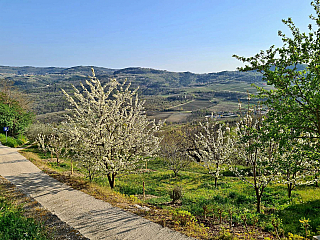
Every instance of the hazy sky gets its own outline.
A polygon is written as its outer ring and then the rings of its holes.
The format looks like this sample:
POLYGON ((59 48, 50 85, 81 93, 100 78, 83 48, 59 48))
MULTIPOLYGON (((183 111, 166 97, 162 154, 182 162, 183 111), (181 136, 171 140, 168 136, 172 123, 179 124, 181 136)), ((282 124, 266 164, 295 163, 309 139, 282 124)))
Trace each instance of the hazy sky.
POLYGON ((307 31, 307 25, 312 22, 308 16, 314 12, 309 0, 157 0, 34 0, 0 0, 0 65, 19 66, 55 66, 68 67, 80 65, 92 65, 111 68, 121 68, 137 66, 176 71, 189 71, 198 73, 234 70, 242 64, 231 56, 233 55, 250 56, 273 45, 279 46, 281 41, 277 34, 278 30, 287 30, 281 19, 292 17, 297 26, 303 31, 307 31))

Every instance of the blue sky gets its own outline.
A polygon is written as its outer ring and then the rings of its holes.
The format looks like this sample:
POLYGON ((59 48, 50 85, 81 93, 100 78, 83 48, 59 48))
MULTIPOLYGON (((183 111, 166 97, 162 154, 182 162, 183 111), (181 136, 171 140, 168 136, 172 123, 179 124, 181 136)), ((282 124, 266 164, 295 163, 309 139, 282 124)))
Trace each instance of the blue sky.
POLYGON ((51 66, 68 67, 80 65, 92 65, 111 68, 140 67, 147 67, 172 71, 187 71, 199 73, 233 70, 242 64, 231 56, 235 54, 249 57, 260 51, 268 48, 272 45, 281 46, 281 41, 277 34, 278 30, 288 31, 281 19, 292 17, 297 26, 303 31, 307 31, 307 25, 312 22, 308 16, 314 12, 309 0, 176 0, 109 0, 0 0, 0 65, 19 66, 51 66))

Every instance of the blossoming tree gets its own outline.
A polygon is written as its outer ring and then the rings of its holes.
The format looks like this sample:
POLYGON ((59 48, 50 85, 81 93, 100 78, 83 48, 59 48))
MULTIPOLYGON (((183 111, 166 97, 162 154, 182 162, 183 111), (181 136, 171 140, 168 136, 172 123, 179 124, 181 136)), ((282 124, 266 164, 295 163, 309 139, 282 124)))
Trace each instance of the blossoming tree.
POLYGON ((194 139, 195 146, 195 150, 189 154, 192 160, 193 160, 208 170, 210 174, 214 177, 215 181, 215 187, 217 187, 217 181, 220 175, 222 169, 222 165, 228 161, 231 152, 233 147, 233 139, 230 134, 230 129, 229 127, 217 122, 209 122, 209 121, 205 124, 201 124, 203 131, 195 135, 195 141, 194 139))
POLYGON ((120 173, 133 170, 141 159, 146 156, 152 156, 158 149, 160 139, 153 134, 159 131, 162 124, 161 122, 157 124, 153 121, 148 120, 143 107, 144 102, 139 100, 137 90, 131 91, 130 85, 125 82, 121 84, 114 79, 103 85, 95 76, 94 70, 92 69, 93 76, 86 82, 88 89, 81 83, 81 91, 73 87, 75 91, 73 97, 63 90, 63 92, 72 107, 68 119, 70 130, 71 145, 74 144, 74 149, 76 158, 86 164, 89 170, 106 174, 111 189, 115 187, 115 178, 120 173))
POLYGON ((261 199, 266 188, 270 183, 276 180, 279 174, 279 165, 278 160, 279 156, 278 149, 278 144, 269 133, 268 126, 264 123, 263 125, 263 118, 253 119, 251 115, 247 114, 241 121, 237 123, 236 131, 240 141, 236 144, 238 157, 242 158, 249 170, 249 171, 240 170, 237 168, 233 168, 234 173, 243 181, 253 188, 255 192, 257 204, 257 212, 261 213, 261 199))

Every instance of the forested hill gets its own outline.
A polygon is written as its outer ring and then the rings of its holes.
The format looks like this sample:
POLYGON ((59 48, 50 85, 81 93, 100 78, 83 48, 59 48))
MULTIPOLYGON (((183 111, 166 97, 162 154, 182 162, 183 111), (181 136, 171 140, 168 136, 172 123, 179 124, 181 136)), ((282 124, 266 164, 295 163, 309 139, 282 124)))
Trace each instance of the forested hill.
POLYGON ((72 91, 71 84, 79 87, 80 82, 84 83, 92 73, 90 68, 94 68, 97 77, 103 83, 107 82, 111 78, 116 78, 120 83, 126 79, 131 83, 133 88, 139 87, 139 94, 145 98, 157 99, 156 103, 150 102, 149 106, 161 105, 162 108, 181 103, 179 99, 183 95, 187 101, 192 96, 203 97, 199 89, 204 92, 211 91, 211 93, 206 93, 208 99, 218 95, 226 95, 224 91, 236 91, 237 97, 233 97, 237 100, 239 91, 245 93, 247 88, 252 83, 261 83, 261 74, 254 72, 224 71, 215 73, 199 74, 188 72, 173 72, 148 68, 133 67, 121 69, 114 69, 92 66, 77 66, 68 68, 56 67, 38 67, 26 66, 22 67, 0 66, 0 80, 3 79, 14 82, 14 85, 25 92, 33 99, 35 113, 39 114, 62 111, 68 106, 61 91, 61 87, 67 91, 72 91), (245 86, 241 89, 233 87, 240 85, 245 86), (163 102, 172 102, 167 106, 163 102), (214 87, 220 85, 219 90, 214 87))
POLYGON ((114 69, 110 69, 101 67, 89 66, 78 66, 69 68, 53 67, 34 67, 30 66, 16 67, 4 66, 0 66, 0 74, 6 74, 27 75, 38 75, 59 74, 70 74, 87 75, 91 74, 91 68, 93 67, 98 74, 111 74, 116 70, 114 69))
MULTIPOLYGON (((198 74, 187 72, 171 72, 164 70, 159 70, 148 68, 133 67, 122 69, 114 69, 91 66, 78 66, 69 68, 51 67, 32 67, 30 66, 20 67, 0 66, 0 76, 5 77, 9 80, 13 80, 22 87, 29 88, 44 86, 64 82, 72 82, 75 80, 81 80, 91 74, 91 68, 94 68, 97 76, 102 80, 112 78, 123 79, 127 79, 133 83, 133 85, 138 85, 143 89, 155 89, 171 87, 177 88, 182 87, 201 86, 214 83, 227 83, 231 81, 243 81, 251 83, 261 81, 261 75, 253 72, 248 73, 244 73, 237 71, 225 71, 216 73, 198 74)), ((158 94, 153 91, 148 94, 158 94)))
MULTIPOLYGON (((228 101, 233 101, 232 104, 237 104, 238 100, 245 97, 248 89, 250 90, 252 83, 263 86, 261 73, 253 72, 225 71, 214 73, 199 74, 188 72, 173 72, 148 68, 134 67, 119 69, 114 69, 92 66, 77 66, 68 68, 56 67, 36 67, 28 66, 22 67, 0 66, 0 80, 3 79, 14 82, 14 85, 25 92, 33 99, 35 113, 39 114, 62 111, 67 107, 67 104, 61 90, 72 91, 71 84, 79 87, 80 82, 84 83, 92 73, 90 68, 94 68, 97 77, 103 83, 107 82, 111 78, 115 78, 120 82, 126 80, 132 83, 132 88, 139 87, 139 95, 147 100, 147 106, 150 109, 166 109, 174 106, 183 103, 182 98, 186 101, 193 99, 198 99, 202 101, 210 101, 210 104, 218 101, 221 103, 228 101)), ((204 109, 201 102, 201 107, 195 109, 204 109)))

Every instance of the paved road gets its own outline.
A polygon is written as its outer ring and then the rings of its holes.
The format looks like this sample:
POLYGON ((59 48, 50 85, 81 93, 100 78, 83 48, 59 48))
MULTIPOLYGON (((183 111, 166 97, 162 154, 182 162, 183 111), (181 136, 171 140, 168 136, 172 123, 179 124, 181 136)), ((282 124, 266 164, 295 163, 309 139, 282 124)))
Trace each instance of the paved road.
POLYGON ((160 239, 167 240, 172 239, 176 240, 193 239, 145 219, 115 207, 110 204, 94 198, 80 191, 75 190, 45 174, 33 164, 17 152, 17 150, 0 145, 0 174, 26 193, 34 198, 44 207, 58 216, 60 219, 81 232, 84 236, 90 239, 115 239, 146 240, 160 239))

